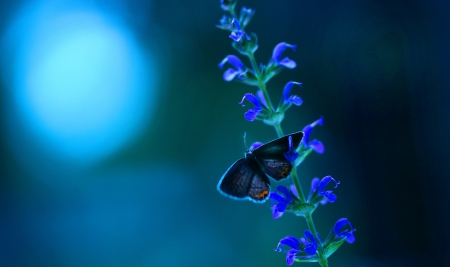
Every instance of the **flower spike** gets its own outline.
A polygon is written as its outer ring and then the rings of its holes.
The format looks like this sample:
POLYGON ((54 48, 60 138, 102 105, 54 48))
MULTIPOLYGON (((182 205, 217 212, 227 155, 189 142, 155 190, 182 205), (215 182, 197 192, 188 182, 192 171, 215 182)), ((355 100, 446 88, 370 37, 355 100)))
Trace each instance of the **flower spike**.
POLYGON ((249 93, 248 93, 246 94, 245 94, 241 102, 238 103, 242 105, 242 106, 246 106, 243 104, 245 99, 246 99, 252 103, 254 104, 254 108, 248 109, 248 110, 244 115, 245 118, 249 121, 254 121, 256 118, 259 112, 262 111, 262 108, 260 103, 258 99, 253 94, 249 93))

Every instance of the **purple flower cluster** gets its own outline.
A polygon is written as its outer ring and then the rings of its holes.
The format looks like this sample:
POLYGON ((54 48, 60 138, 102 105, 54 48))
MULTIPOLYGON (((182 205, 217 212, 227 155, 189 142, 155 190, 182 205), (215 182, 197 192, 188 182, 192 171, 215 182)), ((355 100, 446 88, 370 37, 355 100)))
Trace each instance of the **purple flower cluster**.
POLYGON ((280 252, 286 252, 286 261, 287 265, 292 265, 295 259, 308 259, 313 257, 316 253, 318 247, 318 243, 313 235, 310 231, 306 230, 304 233, 304 237, 298 239, 292 236, 286 236, 285 238, 281 239, 275 251, 280 252), (285 248, 286 246, 291 248, 288 250, 285 248))
POLYGON ((332 190, 325 190, 325 189, 332 180, 335 184, 334 188, 338 188, 337 187, 340 183, 330 176, 326 176, 320 180, 317 178, 312 179, 310 194, 309 198, 308 198, 310 203, 315 204, 319 202, 322 204, 326 204, 328 202, 332 203, 336 201, 338 197, 334 194, 332 190))
POLYGON ((269 196, 272 202, 272 207, 271 207, 273 214, 273 218, 276 219, 282 216, 283 214, 286 210, 288 206, 294 203, 293 192, 281 185, 277 186, 277 187, 275 192, 271 192, 269 196))

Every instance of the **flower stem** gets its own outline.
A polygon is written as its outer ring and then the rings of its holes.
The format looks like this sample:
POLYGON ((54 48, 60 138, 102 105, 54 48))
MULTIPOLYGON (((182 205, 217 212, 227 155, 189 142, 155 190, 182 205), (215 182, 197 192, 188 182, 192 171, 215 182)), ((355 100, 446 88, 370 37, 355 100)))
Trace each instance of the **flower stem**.
POLYGON ((236 19, 237 21, 238 18, 236 13, 234 9, 234 8, 230 10, 229 10, 231 17, 236 19))
POLYGON ((298 169, 294 168, 291 173, 292 179, 293 177, 294 184, 297 190, 299 197, 299 198, 302 202, 306 202, 306 200, 300 183, 297 174, 297 170, 298 169))
POLYGON ((313 221, 311 213, 305 215, 305 218, 307 222, 309 230, 310 230, 317 241, 319 247, 317 251, 317 254, 319 259, 318 263, 323 267, 328 267, 327 257, 324 257, 323 250, 323 246, 321 241, 318 237, 318 234, 313 221))
POLYGON ((276 131, 279 138, 283 136, 284 136, 283 131, 280 124, 278 123, 274 125, 274 127, 276 131))
MULTIPOLYGON (((253 53, 248 53, 247 55, 249 59, 256 76, 258 80, 258 86, 260 90, 261 90, 263 94, 267 104, 267 108, 272 111, 274 111, 274 108, 268 93, 266 89, 266 85, 264 81, 262 79, 258 65, 253 53)), ((281 134, 280 138, 282 136, 281 134)), ((278 129, 277 132, 278 134, 278 129)))
MULTIPOLYGON (((274 109, 268 93, 266 89, 266 85, 261 76, 260 71, 253 53, 248 53, 247 55, 251 63, 253 69, 258 80, 258 86, 260 90, 261 90, 263 94, 267 104, 267 108, 272 111, 276 111, 274 109)), ((323 267, 328 267, 327 259, 323 255, 323 247, 321 242, 319 238, 318 239, 318 234, 313 221, 311 213, 304 216, 307 222, 309 230, 310 230, 315 238, 318 242, 319 248, 317 252, 319 259, 319 264, 323 267)), ((293 180, 299 196, 299 198, 302 202, 306 202, 306 199, 299 181, 297 173, 297 169, 298 168, 294 167, 291 173, 293 180)), ((284 135, 280 124, 278 123, 274 125, 274 127, 277 133, 278 137, 282 137, 284 135)), ((306 154, 307 155, 312 151, 307 151, 306 154)))
MULTIPOLYGON (((324 257, 323 250, 323 246, 321 241, 318 237, 318 233, 315 227, 311 213, 304 215, 309 229, 310 230, 317 241, 319 247, 317 251, 317 256, 318 254, 319 259, 318 263, 323 267, 328 267, 328 262, 326 257, 324 257)), ((300 201, 305 202, 306 202, 306 199, 299 181, 297 173, 297 169, 298 168, 294 167, 291 173, 292 178, 295 186, 297 190, 300 201)), ((274 125, 276 131, 279 137, 283 136, 283 132, 280 124, 275 124, 277 125, 274 125)), ((306 154, 308 154, 312 151, 307 151, 310 152, 306 154)))
POLYGON ((327 258, 322 257, 322 258, 319 259, 319 264, 323 267, 328 267, 328 265, 327 258))

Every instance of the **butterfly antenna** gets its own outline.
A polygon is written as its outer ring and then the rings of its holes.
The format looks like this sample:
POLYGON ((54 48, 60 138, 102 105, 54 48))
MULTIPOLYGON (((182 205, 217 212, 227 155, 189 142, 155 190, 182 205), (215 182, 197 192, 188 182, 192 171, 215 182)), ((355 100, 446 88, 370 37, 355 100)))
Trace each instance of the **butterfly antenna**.
POLYGON ((248 150, 248 147, 246 141, 246 132, 244 132, 244 137, 243 135, 244 142, 245 150, 248 150))

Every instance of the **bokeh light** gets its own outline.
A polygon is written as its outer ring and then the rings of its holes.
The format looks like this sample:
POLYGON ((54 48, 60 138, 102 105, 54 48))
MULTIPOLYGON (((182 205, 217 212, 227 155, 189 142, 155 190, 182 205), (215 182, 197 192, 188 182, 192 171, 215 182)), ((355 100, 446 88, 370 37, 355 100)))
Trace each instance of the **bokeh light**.
POLYGON ((44 159, 56 158, 60 161, 70 161, 72 165, 80 166, 98 161, 112 154, 135 137, 148 119, 149 108, 153 105, 156 81, 155 64, 153 57, 141 48, 130 30, 120 23, 119 17, 91 8, 56 8, 44 1, 22 9, 13 21, 5 35, 3 49, 4 59, 2 63, 12 102, 8 104, 9 110, 7 110, 12 147, 20 157, 26 157, 29 162, 29 145, 34 146, 38 151, 35 160, 39 160, 45 154, 44 159))

